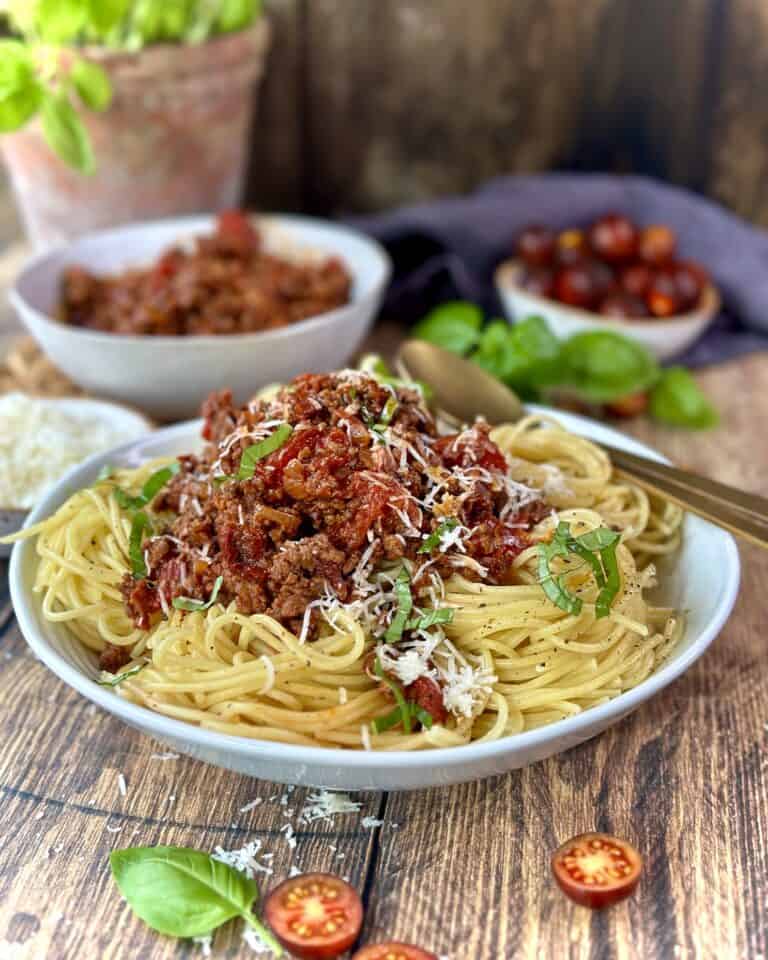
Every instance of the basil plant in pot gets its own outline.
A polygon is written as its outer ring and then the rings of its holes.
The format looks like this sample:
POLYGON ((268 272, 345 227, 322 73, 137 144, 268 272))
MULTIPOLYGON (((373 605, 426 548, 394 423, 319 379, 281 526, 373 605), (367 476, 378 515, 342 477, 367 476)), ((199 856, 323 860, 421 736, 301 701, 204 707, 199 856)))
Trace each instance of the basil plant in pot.
POLYGON ((88 230, 135 220, 235 207, 240 198, 253 103, 267 51, 269 30, 257 0, 0 0, 0 12, 5 14, 9 36, 0 40, 0 145, 27 233, 35 249, 45 249, 88 230))

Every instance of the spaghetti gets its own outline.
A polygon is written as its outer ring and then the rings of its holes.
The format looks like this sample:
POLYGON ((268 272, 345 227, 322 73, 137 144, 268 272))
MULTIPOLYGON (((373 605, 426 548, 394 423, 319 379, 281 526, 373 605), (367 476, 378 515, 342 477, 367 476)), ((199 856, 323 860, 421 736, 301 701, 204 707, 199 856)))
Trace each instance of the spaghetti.
MULTIPOLYGON (((533 417, 489 431, 481 424, 452 437, 441 437, 416 391, 348 372, 323 378, 299 378, 289 391, 238 412, 220 403, 207 411, 208 446, 202 458, 181 458, 181 470, 144 504, 140 493, 169 461, 114 474, 75 494, 54 515, 21 534, 38 538, 36 584, 47 620, 65 622, 76 639, 102 658, 103 678, 119 695, 160 713, 224 733, 304 745, 406 751, 498 739, 576 714, 637 685, 657 668, 681 635, 682 621, 673 610, 651 606, 644 593, 655 584, 654 559, 675 552, 680 541, 681 511, 616 478, 606 453, 547 418, 533 417), (335 450, 324 444, 335 429, 357 444, 334 474, 348 494, 349 513, 340 514, 327 503, 288 507, 285 485, 300 497, 299 479, 335 450), (295 442, 310 429, 296 411, 306 397, 314 397, 325 410, 312 421, 319 431, 304 448, 295 442), (136 578, 136 515, 140 511, 155 532, 139 542, 146 576, 136 578), (273 583, 258 558, 274 573, 286 554, 302 578, 273 583), (357 449, 370 476, 362 490, 351 467, 357 449), (264 452, 280 423, 292 426, 292 437, 264 452), (616 590, 601 615, 600 597, 615 572, 616 590), (369 510, 377 476, 386 489, 374 513, 369 510), (409 496, 400 502, 386 477, 401 479, 409 496), (346 560, 334 567, 341 535, 347 540, 346 560), (311 542, 313 562, 294 551, 311 542), (583 544, 608 544, 600 555, 583 544)), ((309 484, 318 493, 319 474, 309 484)))

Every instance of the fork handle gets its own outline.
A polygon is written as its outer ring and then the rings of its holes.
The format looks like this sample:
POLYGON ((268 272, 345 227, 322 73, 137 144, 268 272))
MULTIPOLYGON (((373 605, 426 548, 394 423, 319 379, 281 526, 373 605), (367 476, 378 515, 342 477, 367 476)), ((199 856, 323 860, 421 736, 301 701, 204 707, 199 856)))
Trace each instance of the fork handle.
POLYGON ((689 472, 680 468, 649 460, 605 444, 600 444, 609 454, 616 470, 647 491, 677 504, 688 511, 699 515, 711 522, 736 534, 761 547, 768 548, 768 499, 758 495, 749 493, 689 472))

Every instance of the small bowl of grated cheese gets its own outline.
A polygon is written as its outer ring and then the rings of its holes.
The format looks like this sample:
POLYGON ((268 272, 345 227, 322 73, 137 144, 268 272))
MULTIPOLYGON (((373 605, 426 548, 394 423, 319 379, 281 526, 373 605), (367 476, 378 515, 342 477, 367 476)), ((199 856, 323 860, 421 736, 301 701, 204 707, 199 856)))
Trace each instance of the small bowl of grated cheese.
MULTIPOLYGON (((91 456, 137 438, 151 430, 152 423, 141 414, 115 404, 83 398, 39 398, 19 392, 11 392, 0 396, 0 537, 9 535, 20 529, 29 511, 66 472, 91 456)), ((10 554, 10 545, 0 545, 0 557, 10 554)))

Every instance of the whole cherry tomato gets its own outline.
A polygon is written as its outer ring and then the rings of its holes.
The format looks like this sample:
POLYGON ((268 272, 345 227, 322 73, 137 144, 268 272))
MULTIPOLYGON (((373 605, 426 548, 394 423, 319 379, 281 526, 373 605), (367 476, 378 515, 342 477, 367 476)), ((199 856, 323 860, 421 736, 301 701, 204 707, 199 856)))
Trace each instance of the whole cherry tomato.
POLYGON ((581 230, 574 228, 565 230, 558 234, 556 241, 555 260, 558 266, 568 266, 576 264, 589 256, 589 247, 585 233, 581 230))
POLYGON ((651 314, 656 317, 663 318, 677 314, 681 308, 681 300, 674 274, 671 270, 665 268, 656 273, 646 295, 646 303, 651 314))
POLYGON ((648 264, 654 266, 661 266, 672 261, 676 253, 677 239, 675 233, 666 225, 655 224, 647 226, 640 232, 639 243, 639 257, 648 264))
POLYGON ((569 305, 588 309, 592 306, 596 298, 595 278, 590 264, 586 263, 578 263, 560 270, 555 277, 555 293, 558 300, 569 305))
POLYGON ((618 262, 632 259, 636 255, 638 243, 638 233, 634 224, 626 217, 619 214, 611 213, 600 218, 593 223, 588 232, 588 237, 591 248, 600 258, 612 262, 618 262))
POLYGON ((516 248, 517 256, 525 262, 529 267, 540 267, 549 265, 552 261, 555 249, 555 236, 553 231, 543 225, 531 224, 522 231, 518 238, 516 248))
POLYGON ((625 292, 635 297, 643 298, 645 297, 653 279, 653 271, 647 264, 641 263, 633 263, 623 268, 620 272, 619 281, 622 288, 625 292))
POLYGON ((692 261, 681 261, 673 265, 672 270, 682 308, 686 310, 691 309, 696 306, 706 285, 709 281, 706 271, 696 263, 692 261))

